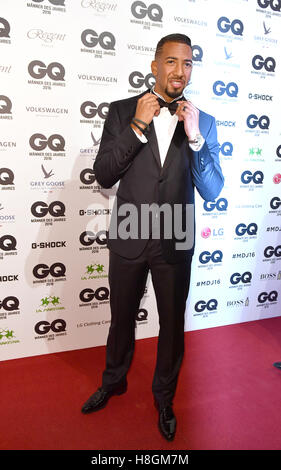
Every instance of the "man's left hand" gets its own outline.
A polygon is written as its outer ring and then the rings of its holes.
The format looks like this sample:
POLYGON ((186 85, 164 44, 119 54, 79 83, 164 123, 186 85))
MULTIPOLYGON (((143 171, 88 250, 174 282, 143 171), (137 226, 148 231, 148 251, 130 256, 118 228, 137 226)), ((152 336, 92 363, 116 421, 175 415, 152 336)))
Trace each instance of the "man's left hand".
POLYGON ((184 121, 184 126, 185 132, 189 140, 193 140, 196 135, 200 134, 199 123, 199 110, 189 101, 178 101, 178 107, 176 112, 179 121, 184 121))

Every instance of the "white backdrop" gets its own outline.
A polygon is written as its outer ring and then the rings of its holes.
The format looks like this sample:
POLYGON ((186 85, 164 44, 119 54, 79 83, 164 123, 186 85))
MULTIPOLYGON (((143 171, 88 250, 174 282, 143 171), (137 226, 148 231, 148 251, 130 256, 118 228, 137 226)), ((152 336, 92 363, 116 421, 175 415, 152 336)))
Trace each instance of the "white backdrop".
MULTIPOLYGON (((103 191, 96 182, 92 169, 109 103, 114 100, 139 94, 154 82, 149 69, 156 43, 163 35, 178 32, 190 35, 193 44, 194 66, 192 81, 185 94, 199 107, 217 118, 221 162, 226 184, 215 204, 207 204, 196 194, 197 239, 192 271, 191 288, 186 311, 186 331, 273 317, 280 315, 281 257, 281 166, 280 83, 281 0, 176 0, 172 1, 92 0, 0 0, 0 349, 1 360, 95 346, 105 344, 110 320, 106 234, 110 213, 110 197, 115 190, 103 191)), ((136 323, 136 338, 157 336, 158 318, 152 285, 149 279, 136 323)))

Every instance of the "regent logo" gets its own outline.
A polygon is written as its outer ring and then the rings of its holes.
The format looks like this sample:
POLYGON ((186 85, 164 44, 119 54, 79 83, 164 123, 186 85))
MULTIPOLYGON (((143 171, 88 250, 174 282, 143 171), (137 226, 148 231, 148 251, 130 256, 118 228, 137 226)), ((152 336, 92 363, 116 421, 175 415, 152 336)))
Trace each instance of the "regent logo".
POLYGON ((56 41, 60 41, 62 42, 65 40, 66 34, 48 32, 44 31, 41 29, 32 29, 27 32, 27 37, 30 39, 35 39, 40 38, 43 42, 48 43, 52 43, 56 41))
POLYGON ((90 302, 95 299, 101 301, 103 301, 108 300, 109 296, 109 289, 105 287, 100 287, 94 291, 93 289, 89 288, 82 290, 79 295, 81 302, 90 302))
POLYGON ((256 129, 254 128, 258 127, 263 130, 267 130, 269 129, 270 121, 269 117, 265 115, 263 115, 259 118, 254 114, 250 114, 252 115, 249 115, 246 122, 247 122, 247 126, 251 129, 256 129))
POLYGON ((276 210, 280 208, 281 206, 281 200, 280 198, 276 196, 271 199, 270 204, 271 209, 276 210))
POLYGON ((280 12, 281 10, 281 0, 257 0, 258 6, 264 9, 270 7, 271 10, 276 12, 280 12))
POLYGON ((199 260, 201 264, 206 264, 210 262, 211 261, 214 263, 218 263, 222 262, 223 254, 220 250, 216 250, 212 253, 211 253, 208 251, 203 251, 199 256, 199 260))
POLYGON ((30 62, 28 66, 28 71, 31 77, 37 80, 40 80, 46 77, 46 74, 53 81, 65 81, 65 70, 62 64, 58 62, 53 62, 46 66, 45 63, 39 60, 35 60, 30 62))
POLYGON ((86 185, 90 185, 92 184, 96 181, 95 174, 94 170, 90 168, 85 168, 87 169, 82 170, 80 174, 80 179, 82 183, 86 185))
POLYGON ((258 227, 256 223, 251 223, 247 226, 246 224, 242 223, 241 223, 236 226, 235 231, 236 235, 240 237, 246 235, 252 236, 257 235, 257 233, 258 227))
POLYGON ((4 186, 13 185, 14 185, 14 174, 12 170, 8 168, 0 168, 0 185, 4 186))
POLYGON ((0 114, 11 114, 12 104, 11 100, 6 96, 4 95, 0 95, 0 114))
POLYGON ((29 140, 29 143, 32 149, 36 151, 41 151, 46 149, 47 147, 54 152, 60 152, 65 151, 65 141, 63 137, 59 134, 52 134, 48 139, 45 135, 38 133, 36 133, 31 136, 29 140))
POLYGON ((96 243, 101 246, 106 246, 107 242, 108 232, 104 230, 101 230, 95 234, 94 232, 90 231, 85 231, 81 234, 79 238, 80 242, 83 246, 88 247, 96 243))
POLYGON ((138 19, 143 19, 147 16, 151 21, 158 22, 162 22, 163 12, 162 8, 158 4, 154 3, 147 6, 143 1, 135 1, 131 6, 131 12, 134 17, 138 19))
POLYGON ((33 203, 31 207, 31 212, 34 217, 42 218, 49 214, 54 217, 61 217, 65 216, 65 205, 60 201, 55 201, 48 205, 48 204, 42 201, 38 201, 34 203, 33 203))
POLYGON ((227 199, 223 198, 219 198, 216 202, 206 201, 204 201, 203 207, 206 212, 211 212, 215 210, 220 211, 218 212, 226 211, 228 206, 228 202, 227 199))
POLYGON ((273 180, 274 184, 279 184, 281 181, 281 174, 279 173, 278 173, 274 175, 273 180))
POLYGON ((116 39, 115 38, 113 34, 107 31, 103 32, 99 35, 94 30, 90 29, 87 29, 82 32, 81 36, 81 40, 85 47, 93 48, 99 45, 102 49, 107 50, 115 50, 116 39))
POLYGON ((109 103, 105 102, 102 103, 97 106, 94 102, 90 101, 87 101, 83 102, 80 108, 80 111, 84 118, 90 119, 95 118, 97 114, 100 119, 106 119, 108 113, 109 107, 109 103))
POLYGON ((140 72, 139 71, 135 71, 130 74, 129 78, 129 82, 132 88, 136 89, 141 88, 144 84, 147 88, 151 88, 155 83, 155 79, 154 74, 150 73, 145 76, 140 72))
POLYGON ((39 335, 44 335, 50 332, 51 331, 54 333, 58 333, 65 332, 66 328, 66 324, 65 320, 61 319, 56 319, 58 320, 55 320, 51 323, 45 320, 37 323, 34 328, 35 332, 39 335))
POLYGON ((37 265, 33 268, 33 275, 38 279, 44 279, 48 277, 49 275, 55 278, 57 278, 64 277, 66 273, 66 268, 64 264, 58 262, 53 264, 49 267, 48 265, 42 263, 37 265))
POLYGON ((268 72, 275 72, 276 62, 274 58, 272 57, 268 57, 265 59, 260 55, 255 55, 252 60, 252 65, 255 70, 260 70, 263 68, 268 72))
POLYGON ((264 175, 262 171, 255 171, 254 173, 250 172, 252 171, 246 170, 241 174, 241 182, 245 184, 249 184, 251 183, 258 184, 262 184, 264 179, 264 175))
POLYGON ((196 312, 203 312, 206 310, 210 311, 209 312, 217 310, 218 305, 218 301, 215 299, 210 299, 210 300, 206 302, 203 300, 201 300, 196 303, 194 308, 196 312))
POLYGON ((192 48, 192 58, 193 62, 202 62, 203 55, 203 51, 201 47, 198 45, 193 45, 192 48))
POLYGON ((267 246, 264 250, 264 257, 268 259, 273 257, 274 256, 278 258, 280 258, 281 256, 281 245, 279 245, 274 248, 273 246, 267 246))
POLYGON ((234 21, 229 20, 229 18, 225 17, 220 17, 217 23, 218 28, 220 32, 225 33, 229 33, 230 31, 236 36, 242 36, 243 34, 244 26, 241 20, 237 19, 232 20, 234 21))
POLYGON ((224 142, 220 147, 220 152, 225 156, 232 156, 233 150, 233 144, 230 142, 224 142))
POLYGON ((234 82, 230 82, 226 84, 222 81, 218 81, 214 82, 213 87, 213 91, 216 96, 221 96, 225 94, 230 98, 239 96, 238 95, 238 85, 234 82))
POLYGON ((8 21, 4 18, 0 18, 0 38, 10 38, 10 25, 8 21))
POLYGON ((98 1, 97 3, 97 0, 81 0, 81 7, 86 8, 92 7, 94 9, 99 13, 103 13, 106 11, 115 11, 117 7, 117 3, 110 3, 107 1, 98 1))
POLYGON ((0 237, 0 250, 2 250, 6 252, 14 251, 16 250, 17 242, 15 238, 11 235, 4 235, 0 237))
POLYGON ((269 302, 276 302, 278 298, 278 292, 274 290, 269 293, 265 292, 261 292, 258 297, 258 302, 262 304, 268 301, 269 302))
POLYGON ((230 278, 230 281, 232 285, 236 285, 240 283, 240 282, 244 284, 248 284, 250 283, 252 279, 252 275, 251 272, 245 272, 241 275, 242 274, 235 272, 237 273, 233 273, 230 278))
POLYGON ((9 296, 5 298, 1 301, 0 299, 0 309, 2 309, 8 312, 14 311, 19 309, 19 301, 17 297, 11 296, 9 296))

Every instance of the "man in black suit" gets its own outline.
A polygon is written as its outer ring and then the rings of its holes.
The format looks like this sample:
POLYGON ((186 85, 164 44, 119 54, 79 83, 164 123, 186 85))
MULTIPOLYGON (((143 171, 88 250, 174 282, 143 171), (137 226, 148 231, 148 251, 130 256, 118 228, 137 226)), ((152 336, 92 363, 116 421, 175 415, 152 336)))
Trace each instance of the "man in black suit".
POLYGON ((199 110, 182 95, 189 82, 192 68, 192 52, 190 38, 181 34, 173 34, 163 38, 158 42, 151 68, 156 80, 155 86, 138 96, 111 103, 94 168, 97 181, 105 188, 109 188, 119 181, 118 189, 110 225, 108 245, 110 252, 109 276, 111 315, 111 324, 107 342, 106 365, 101 386, 83 405, 82 412, 87 413, 104 408, 111 396, 126 392, 127 385, 127 373, 133 356, 135 336, 135 319, 145 287, 147 275, 150 270, 157 303, 160 327, 158 341, 157 361, 153 379, 152 390, 159 413, 158 423, 161 434, 168 440, 173 440, 176 430, 176 420, 172 406, 184 350, 184 324, 185 308, 189 285, 192 255, 194 251, 193 231, 194 227, 194 185, 205 200, 214 200, 220 193, 224 181, 218 158, 219 150, 215 121, 213 117, 199 110), (135 209, 129 223, 125 220, 131 206, 135 209), (145 221, 143 216, 147 207, 152 209, 145 221), (169 209, 165 215, 164 206, 169 209))

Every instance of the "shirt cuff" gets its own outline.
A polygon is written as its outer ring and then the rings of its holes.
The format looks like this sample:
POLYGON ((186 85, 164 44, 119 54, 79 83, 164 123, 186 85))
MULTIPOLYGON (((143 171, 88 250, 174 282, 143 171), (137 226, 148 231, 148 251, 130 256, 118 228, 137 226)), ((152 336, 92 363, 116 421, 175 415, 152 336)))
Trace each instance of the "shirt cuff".
POLYGON ((205 142, 205 139, 203 138, 202 144, 201 142, 198 146, 198 144, 193 144, 195 143, 191 144, 189 142, 189 146, 192 150, 197 152, 201 150, 205 142))
POLYGON ((135 134, 142 143, 147 143, 148 141, 146 137, 145 138, 144 134, 140 135, 133 129, 131 130, 133 130, 135 134))

